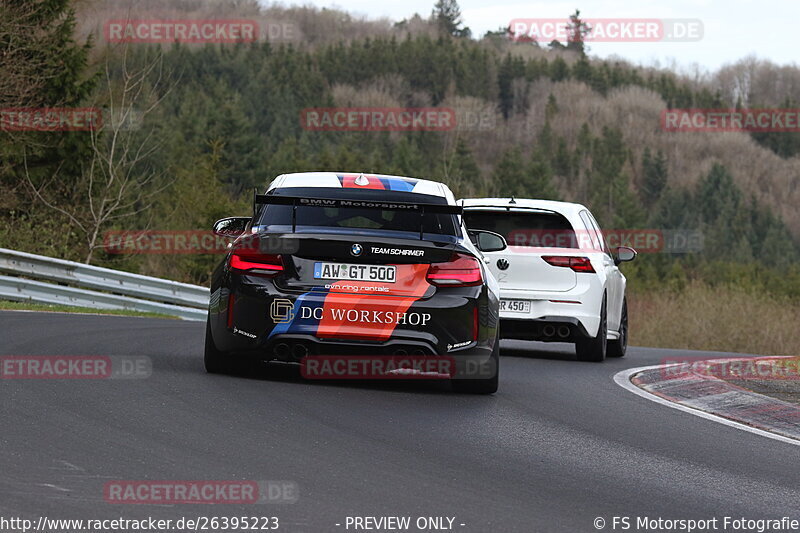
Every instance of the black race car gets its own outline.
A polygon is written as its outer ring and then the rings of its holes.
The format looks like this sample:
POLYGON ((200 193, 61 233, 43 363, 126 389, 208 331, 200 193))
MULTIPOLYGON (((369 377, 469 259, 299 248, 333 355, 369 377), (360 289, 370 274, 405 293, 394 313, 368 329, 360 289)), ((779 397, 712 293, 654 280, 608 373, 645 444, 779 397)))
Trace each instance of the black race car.
POLYGON ((282 175, 275 179, 264 194, 255 194, 253 217, 226 218, 215 223, 215 233, 236 237, 230 250, 213 274, 205 350, 205 369, 212 373, 228 372, 244 361, 296 363, 309 370, 306 377, 361 378, 401 377, 406 378, 449 377, 457 390, 492 394, 498 387, 498 286, 485 265, 481 251, 501 250, 507 245, 500 235, 483 231, 467 233, 451 190, 439 182, 393 176, 315 172, 282 175))

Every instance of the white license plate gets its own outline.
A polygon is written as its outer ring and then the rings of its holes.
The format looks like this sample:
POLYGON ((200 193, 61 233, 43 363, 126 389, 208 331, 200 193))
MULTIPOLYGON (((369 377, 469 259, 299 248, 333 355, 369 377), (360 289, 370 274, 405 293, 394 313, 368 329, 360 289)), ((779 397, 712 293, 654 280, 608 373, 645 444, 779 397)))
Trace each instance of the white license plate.
POLYGON ((314 279, 323 279, 355 281, 369 281, 391 283, 396 282, 396 266, 386 265, 374 265, 352 264, 320 262, 316 262, 314 268, 314 279))
POLYGON ((525 313, 529 313, 531 309, 531 300, 526 300, 501 299, 500 304, 500 311, 504 311, 525 313))

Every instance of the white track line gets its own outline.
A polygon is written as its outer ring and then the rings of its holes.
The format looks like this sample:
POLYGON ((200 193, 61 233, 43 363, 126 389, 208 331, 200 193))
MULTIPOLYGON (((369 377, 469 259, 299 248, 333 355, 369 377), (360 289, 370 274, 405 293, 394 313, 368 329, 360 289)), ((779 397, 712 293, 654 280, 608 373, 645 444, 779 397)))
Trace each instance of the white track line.
POLYGON ((631 381, 631 377, 639 372, 661 368, 661 364, 651 366, 633 368, 621 371, 614 375, 613 379, 620 386, 635 394, 654 402, 713 421, 735 428, 796 446, 800 446, 800 441, 774 433, 756 428, 716 415, 690 407, 670 401, 658 396, 650 393, 635 385, 631 381))

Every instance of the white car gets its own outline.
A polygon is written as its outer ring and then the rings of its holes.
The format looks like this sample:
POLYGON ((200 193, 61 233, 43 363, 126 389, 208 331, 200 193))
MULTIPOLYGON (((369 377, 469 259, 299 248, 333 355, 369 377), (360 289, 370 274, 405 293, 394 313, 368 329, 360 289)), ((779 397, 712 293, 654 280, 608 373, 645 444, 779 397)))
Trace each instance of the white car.
POLYGON ((626 279, 618 267, 621 262, 634 260, 637 251, 627 246, 609 250, 597 223, 587 208, 580 204, 543 200, 504 198, 476 198, 462 200, 465 225, 472 230, 485 230, 501 234, 509 245, 504 251, 484 253, 485 260, 499 284, 501 297, 500 316, 501 338, 575 343, 578 360, 602 362, 606 357, 621 357, 625 355, 628 337, 628 318, 625 294, 626 279))

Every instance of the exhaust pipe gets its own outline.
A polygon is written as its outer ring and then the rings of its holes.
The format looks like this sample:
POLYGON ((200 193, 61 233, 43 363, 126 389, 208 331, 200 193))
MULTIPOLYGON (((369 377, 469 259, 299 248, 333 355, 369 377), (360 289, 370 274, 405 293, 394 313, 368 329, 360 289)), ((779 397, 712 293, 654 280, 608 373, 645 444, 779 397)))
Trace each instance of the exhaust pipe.
POLYGON ((296 343, 292 348, 292 355, 294 359, 299 360, 308 355, 309 351, 307 347, 301 343, 296 343))
POLYGON ((400 348, 402 349, 397 349, 394 351, 394 355, 399 356, 407 356, 408 354, 408 352, 404 349, 400 348))
POLYGON ((542 332, 545 337, 552 337, 556 334, 556 330, 554 326, 552 325, 546 325, 542 328, 542 332))
POLYGON ((286 359, 290 353, 290 349, 287 343, 280 343, 275 345, 273 349, 274 355, 282 359, 286 359))
POLYGON ((558 327, 558 336, 562 338, 567 338, 570 334, 570 330, 568 326, 563 325, 558 327))
POLYGON ((418 356, 423 356, 425 355, 425 351, 421 349, 417 348, 412 351, 412 353, 413 355, 418 356))

